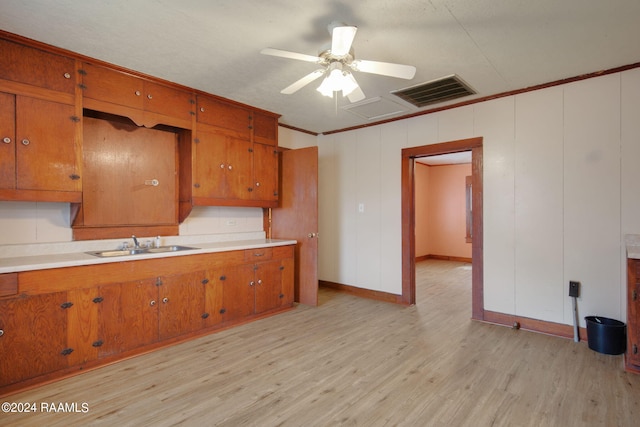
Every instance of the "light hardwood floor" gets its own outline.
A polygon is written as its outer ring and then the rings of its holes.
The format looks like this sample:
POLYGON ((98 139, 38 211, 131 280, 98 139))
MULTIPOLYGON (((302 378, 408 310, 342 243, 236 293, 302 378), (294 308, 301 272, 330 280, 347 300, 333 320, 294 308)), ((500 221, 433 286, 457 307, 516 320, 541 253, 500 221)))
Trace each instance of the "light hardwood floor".
POLYGON ((321 288, 319 308, 298 306, 295 310, 159 351, 2 399, 9 402, 88 403, 88 413, 0 414, 0 426, 59 426, 82 425, 126 426, 150 425, 229 426, 333 426, 337 425, 392 426, 640 426, 640 375, 624 373, 622 356, 608 356, 591 351, 585 343, 470 321, 470 264, 431 260, 418 263, 417 305, 408 307, 364 299, 321 288))

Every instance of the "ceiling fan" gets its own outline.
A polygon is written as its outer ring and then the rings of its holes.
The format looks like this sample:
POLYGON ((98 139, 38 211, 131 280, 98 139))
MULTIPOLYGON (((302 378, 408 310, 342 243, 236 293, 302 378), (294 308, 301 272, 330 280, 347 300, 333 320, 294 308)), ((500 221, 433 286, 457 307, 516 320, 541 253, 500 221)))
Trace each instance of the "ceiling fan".
POLYGON ((320 68, 303 77, 280 92, 284 94, 292 94, 319 78, 324 76, 322 83, 317 89, 322 94, 329 97, 333 97, 334 93, 341 91, 352 103, 364 99, 365 95, 350 71, 356 71, 412 80, 417 70, 414 66, 366 60, 355 59, 352 44, 358 27, 336 22, 332 22, 327 28, 332 36, 331 44, 322 49, 318 56, 309 55, 272 48, 261 49, 262 54, 304 61, 319 64, 320 68))

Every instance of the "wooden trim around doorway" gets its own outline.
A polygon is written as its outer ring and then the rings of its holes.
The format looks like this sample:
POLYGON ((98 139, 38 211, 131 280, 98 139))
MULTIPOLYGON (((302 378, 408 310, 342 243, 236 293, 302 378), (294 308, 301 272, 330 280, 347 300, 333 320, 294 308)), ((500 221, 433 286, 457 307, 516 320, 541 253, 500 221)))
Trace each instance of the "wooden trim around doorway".
POLYGON ((401 170, 402 176, 401 192, 402 204, 402 288, 401 304, 416 304, 415 283, 415 207, 414 158, 466 151, 472 151, 472 206, 473 218, 472 265, 472 318, 476 320, 484 320, 483 278, 483 212, 482 208, 483 190, 483 137, 465 139, 403 149, 401 170))

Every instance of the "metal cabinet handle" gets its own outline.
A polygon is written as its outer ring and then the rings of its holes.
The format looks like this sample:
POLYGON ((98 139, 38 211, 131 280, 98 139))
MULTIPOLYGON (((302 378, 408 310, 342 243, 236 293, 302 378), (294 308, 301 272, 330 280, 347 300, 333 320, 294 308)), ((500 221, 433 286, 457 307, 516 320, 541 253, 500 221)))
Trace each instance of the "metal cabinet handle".
POLYGON ((133 93, 137 96, 141 96, 141 92, 137 90, 133 93))
POLYGON ((225 165, 224 164, 220 164, 220 168, 223 169, 225 168, 225 165))
POLYGON ((166 302, 167 304, 169 300, 166 296, 165 298, 163 298, 162 302, 166 304, 166 302))
POLYGON ((150 180, 145 180, 144 183, 145 185, 150 186, 157 186, 159 185, 159 181, 156 179, 152 179, 150 180))
POLYGON ((231 170, 232 170, 232 165, 228 165, 228 169, 231 170))
POLYGON ((28 146, 30 143, 31 142, 27 139, 23 139, 22 142, 22 143, 24 146, 28 146))
POLYGON ((147 97, 150 101, 153 97, 151 94, 148 94, 147 97))
POLYGON ((255 185, 256 187, 260 187, 260 182, 256 182, 255 185))
POLYGON ((4 137, 3 139, 3 143, 7 144, 11 143, 11 138, 9 137, 4 137))
POLYGON ((71 74, 69 73, 64 73, 63 76, 64 78, 69 79, 71 78, 71 74))
POLYGON ((257 283, 259 284, 257 285, 261 285, 262 284, 262 280, 260 278, 257 283))
POLYGON ((151 300, 150 302, 150 306, 155 306, 156 302, 155 300, 151 300))
POLYGON ((0 329, 0 337, 4 335, 4 330, 0 329))
POLYGON ((253 281, 251 281, 249 285, 251 286, 251 287, 255 285, 255 282, 253 281))

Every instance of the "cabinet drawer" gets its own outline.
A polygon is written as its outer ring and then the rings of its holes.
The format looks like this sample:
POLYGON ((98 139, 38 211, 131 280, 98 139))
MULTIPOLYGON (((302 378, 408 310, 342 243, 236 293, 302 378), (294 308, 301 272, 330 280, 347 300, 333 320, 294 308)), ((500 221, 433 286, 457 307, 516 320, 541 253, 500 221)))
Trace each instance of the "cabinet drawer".
POLYGON ((245 250, 245 261, 250 262, 258 262, 272 259, 273 252, 273 248, 261 248, 255 249, 245 250))
POLYGON ((57 91, 74 94, 75 90, 75 60, 70 58, 26 46, 5 40, 0 40, 0 52, 2 52, 2 65, 0 69, 0 78, 57 91))
POLYGON ((6 274, 0 274, 0 297, 15 295, 18 293, 18 277, 17 273, 8 273, 6 274))

